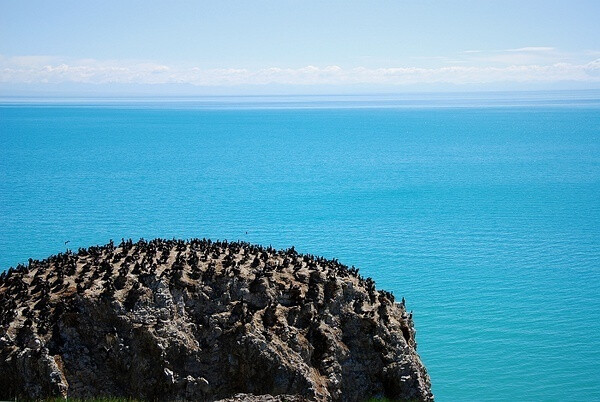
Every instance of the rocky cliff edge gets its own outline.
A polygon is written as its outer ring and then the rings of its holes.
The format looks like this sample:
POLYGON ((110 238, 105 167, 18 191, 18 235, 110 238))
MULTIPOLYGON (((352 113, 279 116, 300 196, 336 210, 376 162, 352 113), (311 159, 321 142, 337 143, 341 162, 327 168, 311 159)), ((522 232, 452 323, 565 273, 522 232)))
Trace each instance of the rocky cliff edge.
POLYGON ((362 401, 374 398, 433 401, 428 374, 417 353, 412 315, 386 291, 376 290, 373 280, 361 277, 356 269, 332 260, 299 254, 293 249, 277 250, 240 242, 214 242, 203 239, 186 241, 157 239, 150 241, 111 243, 56 255, 40 261, 34 260, 0 275, 0 399, 25 398, 114 396, 158 400, 275 400, 362 401))

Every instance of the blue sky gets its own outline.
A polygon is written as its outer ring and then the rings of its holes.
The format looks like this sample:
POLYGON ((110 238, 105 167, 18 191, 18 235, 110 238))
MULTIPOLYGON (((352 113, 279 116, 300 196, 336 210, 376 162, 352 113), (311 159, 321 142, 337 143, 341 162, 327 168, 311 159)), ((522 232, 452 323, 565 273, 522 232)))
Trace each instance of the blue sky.
POLYGON ((124 88, 145 87, 160 91, 165 88, 195 88, 200 92, 216 92, 227 87, 229 92, 260 91, 264 86, 292 92, 301 87, 312 89, 326 88, 328 92, 384 89, 394 91, 445 88, 492 89, 596 88, 600 88, 600 1, 485 1, 289 1, 98 1, 24 1, 0 0, 0 89, 6 93, 49 88, 59 91, 63 88, 124 88))

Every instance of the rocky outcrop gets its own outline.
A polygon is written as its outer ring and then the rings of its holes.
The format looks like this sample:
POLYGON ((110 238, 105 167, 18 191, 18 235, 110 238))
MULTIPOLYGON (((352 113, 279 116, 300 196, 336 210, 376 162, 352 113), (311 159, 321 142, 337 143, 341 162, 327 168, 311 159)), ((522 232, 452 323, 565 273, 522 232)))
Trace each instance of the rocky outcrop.
POLYGON ((163 400, 311 400, 362 401, 376 396, 397 400, 432 400, 429 377, 417 354, 412 315, 390 293, 376 290, 374 282, 339 262, 297 253, 294 249, 276 250, 239 242, 156 240, 125 241, 57 255, 9 270, 0 276, 0 399, 24 398, 113 396, 163 400))

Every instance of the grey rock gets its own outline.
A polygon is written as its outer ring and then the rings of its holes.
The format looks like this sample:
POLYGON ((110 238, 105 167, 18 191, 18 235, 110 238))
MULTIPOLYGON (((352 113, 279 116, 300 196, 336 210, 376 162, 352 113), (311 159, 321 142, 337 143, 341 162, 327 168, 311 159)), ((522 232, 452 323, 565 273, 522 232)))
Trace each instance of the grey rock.
POLYGON ((92 247, 79 254, 63 254, 32 262, 28 270, 18 270, 0 280, 0 399, 35 399, 55 397, 86 398, 109 396, 157 400, 287 401, 363 401, 376 396, 397 400, 433 401, 429 377, 416 351, 415 332, 411 315, 406 315, 404 304, 395 303, 392 294, 374 289, 374 284, 336 261, 298 254, 294 249, 280 251, 244 243, 213 242, 205 240, 157 240, 92 247), (46 296, 41 289, 61 274, 64 286, 50 288, 46 296), (21 315, 27 306, 31 320, 21 315))

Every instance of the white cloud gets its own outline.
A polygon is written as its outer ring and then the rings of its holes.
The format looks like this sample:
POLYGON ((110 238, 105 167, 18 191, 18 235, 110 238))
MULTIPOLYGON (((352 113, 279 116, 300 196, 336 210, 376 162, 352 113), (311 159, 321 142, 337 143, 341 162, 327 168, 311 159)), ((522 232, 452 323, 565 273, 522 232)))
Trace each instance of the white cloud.
MULTIPOLYGON (((92 59, 68 60, 45 56, 0 57, 0 83, 63 83, 67 82, 96 84, 119 83, 151 84, 184 83, 200 86, 262 85, 266 84, 317 85, 377 84, 396 85, 442 83, 461 84, 507 82, 554 82, 565 81, 600 82, 600 59, 584 63, 514 64, 499 66, 452 65, 434 68, 413 67, 345 68, 335 65, 321 67, 312 65, 298 68, 288 68, 272 67, 254 70, 234 68, 204 69, 197 67, 185 67, 148 62, 139 62, 112 60, 96 60, 92 59)), ((540 48, 521 48, 525 49, 542 49, 540 48)))
POLYGON ((507 49, 504 51, 508 52, 551 52, 555 50, 555 48, 553 47, 521 47, 523 48, 507 49))
MULTIPOLYGON (((586 61, 598 57, 590 54, 585 54, 581 52, 572 53, 560 51, 556 48, 547 46, 529 46, 525 47, 495 50, 466 50, 459 53, 456 58, 462 59, 464 63, 482 66, 495 66, 502 65, 505 67, 516 65, 549 65, 566 62, 575 63, 582 63, 582 60, 586 61)), ((457 64, 454 59, 452 64, 457 64)))

